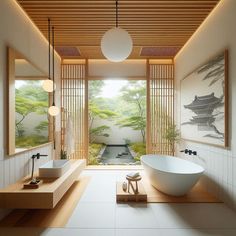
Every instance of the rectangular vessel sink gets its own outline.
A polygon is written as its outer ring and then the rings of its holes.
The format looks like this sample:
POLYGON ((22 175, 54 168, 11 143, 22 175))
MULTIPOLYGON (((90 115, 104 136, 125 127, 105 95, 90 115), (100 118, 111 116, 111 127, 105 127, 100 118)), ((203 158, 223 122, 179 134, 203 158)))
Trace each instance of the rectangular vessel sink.
POLYGON ((69 170, 70 166, 70 161, 68 160, 52 160, 48 162, 40 167, 39 168, 39 177, 50 178, 57 178, 61 176, 67 171, 69 170))

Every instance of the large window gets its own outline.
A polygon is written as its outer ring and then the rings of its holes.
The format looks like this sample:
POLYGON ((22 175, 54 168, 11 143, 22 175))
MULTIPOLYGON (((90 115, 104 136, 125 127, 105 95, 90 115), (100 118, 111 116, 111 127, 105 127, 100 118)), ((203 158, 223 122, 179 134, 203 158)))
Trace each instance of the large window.
POLYGON ((15 142, 16 152, 22 151, 32 147, 40 145, 48 142, 48 117, 47 113, 48 105, 48 93, 42 89, 42 84, 43 80, 16 80, 15 83, 15 137, 15 142))
POLYGON ((146 81, 142 80, 91 80, 88 87, 89 111, 89 164, 139 164, 141 155, 145 154, 146 150, 146 142, 145 138, 146 126, 146 81))

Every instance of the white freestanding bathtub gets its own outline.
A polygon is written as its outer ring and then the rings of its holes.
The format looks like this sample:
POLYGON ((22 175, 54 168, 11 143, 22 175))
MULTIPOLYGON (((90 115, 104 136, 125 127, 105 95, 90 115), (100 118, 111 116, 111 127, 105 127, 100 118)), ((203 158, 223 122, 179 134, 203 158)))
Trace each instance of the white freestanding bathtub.
POLYGON ((159 190, 164 193, 174 196, 181 196, 186 194, 197 182, 200 177, 204 171, 203 167, 189 161, 183 160, 179 158, 171 156, 159 155, 154 155, 148 154, 150 155, 145 155, 141 157, 141 162, 148 177, 152 185, 159 190))

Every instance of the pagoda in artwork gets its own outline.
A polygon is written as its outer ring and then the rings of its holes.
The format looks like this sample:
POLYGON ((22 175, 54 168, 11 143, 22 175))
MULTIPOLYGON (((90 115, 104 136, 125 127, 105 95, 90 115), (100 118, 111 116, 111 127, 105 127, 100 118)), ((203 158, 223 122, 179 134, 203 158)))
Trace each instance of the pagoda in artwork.
POLYGON ((213 125, 212 125, 216 118, 215 117, 213 113, 214 110, 222 104, 222 100, 223 98, 224 97, 220 98, 215 97, 214 93, 204 96, 195 96, 194 100, 189 104, 188 105, 184 105, 184 108, 189 109, 196 114, 196 116, 192 116, 192 119, 190 119, 191 124, 195 124, 198 125, 198 130, 208 131, 213 129, 213 125))

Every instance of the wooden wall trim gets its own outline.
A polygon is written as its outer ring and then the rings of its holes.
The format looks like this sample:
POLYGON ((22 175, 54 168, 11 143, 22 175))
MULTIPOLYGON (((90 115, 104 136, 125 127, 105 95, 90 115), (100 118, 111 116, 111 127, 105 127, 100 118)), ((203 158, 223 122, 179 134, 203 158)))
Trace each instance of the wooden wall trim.
POLYGON ((84 154, 87 161, 88 159, 89 151, 88 153, 89 147, 89 126, 88 121, 89 123, 88 111, 89 107, 88 94, 88 60, 86 60, 85 69, 85 98, 85 103, 84 120, 84 140, 85 150, 84 154))
POLYGON ((7 143, 8 149, 8 154, 11 155, 15 154, 15 53, 13 49, 9 48, 7 50, 7 79, 8 77, 7 86, 7 94, 8 92, 7 99, 8 106, 7 119, 7 126, 8 139, 7 143))
POLYGON ((146 122, 146 152, 147 154, 151 153, 151 121, 150 104, 150 62, 147 58, 146 65, 146 105, 147 109, 146 122))

